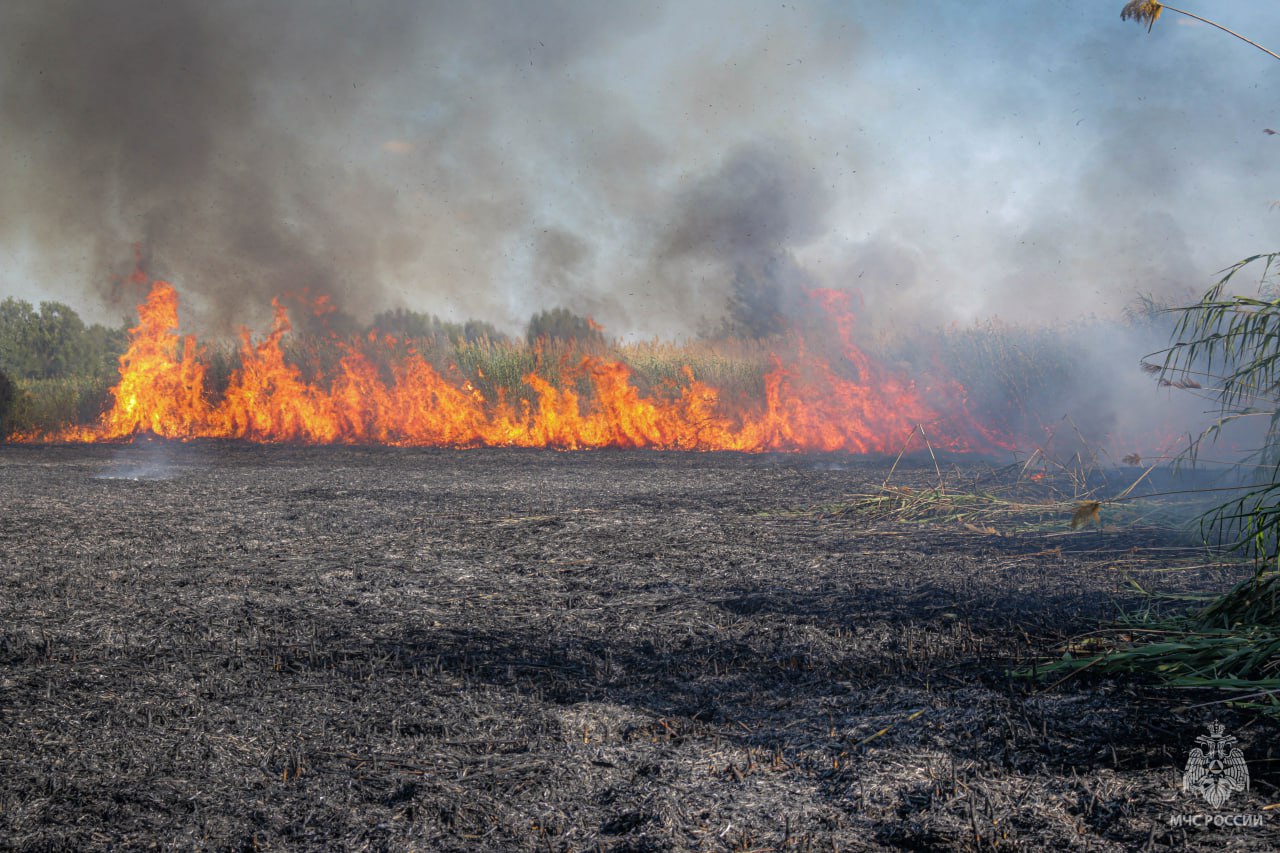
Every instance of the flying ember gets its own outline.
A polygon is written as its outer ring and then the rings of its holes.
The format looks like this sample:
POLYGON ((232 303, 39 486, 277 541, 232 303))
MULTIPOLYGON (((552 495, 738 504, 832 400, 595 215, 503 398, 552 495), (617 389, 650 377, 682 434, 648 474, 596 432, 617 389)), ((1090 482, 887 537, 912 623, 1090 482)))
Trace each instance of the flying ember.
POLYGON ((871 358, 851 340, 854 319, 846 292, 816 289, 809 296, 834 326, 839 349, 822 356, 797 335, 787 356, 773 355, 763 379, 762 399, 744 401, 723 393, 685 365, 682 380, 642 391, 629 365, 586 348, 570 350, 551 370, 543 361, 522 376, 522 394, 484 393, 454 365, 439 369, 409 342, 376 333, 348 340, 332 335, 333 358, 305 360, 294 356, 288 345, 291 325, 287 309, 277 301, 272 331, 256 342, 246 329, 241 332, 236 363, 223 389, 210 379, 210 358, 192 335, 179 335, 178 293, 170 283, 156 280, 139 310, 109 408, 95 425, 26 439, 88 442, 125 440, 147 434, 174 439, 219 438, 268 443, 361 444, 456 447, 641 448, 672 450, 797 451, 884 453, 899 451, 915 430, 924 429, 933 446, 959 452, 985 452, 1008 446, 1008 438, 980 424, 967 410, 964 387, 948 379, 922 387, 871 358))

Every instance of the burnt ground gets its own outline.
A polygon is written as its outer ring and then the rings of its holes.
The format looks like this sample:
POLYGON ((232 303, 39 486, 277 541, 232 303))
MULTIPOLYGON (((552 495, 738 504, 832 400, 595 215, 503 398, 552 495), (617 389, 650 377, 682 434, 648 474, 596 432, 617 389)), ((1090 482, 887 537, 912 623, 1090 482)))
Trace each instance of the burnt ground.
MULTIPOLYGON (((884 480, 890 461, 714 454, 269 448, 211 445, 0 449, 0 849, 126 849, 130 848, 476 850, 1248 849, 1277 845, 1277 725, 1140 681, 1076 677, 1043 690, 1007 673, 1116 614, 1130 576, 1165 589, 1223 589, 1241 569, 1158 570, 1195 556, 1151 530, 991 534, 942 524, 921 528, 814 510, 884 480), (1241 740, 1254 784, 1222 811, 1265 815, 1262 828, 1172 829, 1171 817, 1208 808, 1178 787, 1190 747, 1215 717, 1241 740)), ((908 481, 933 471, 901 465, 894 476, 908 481)))

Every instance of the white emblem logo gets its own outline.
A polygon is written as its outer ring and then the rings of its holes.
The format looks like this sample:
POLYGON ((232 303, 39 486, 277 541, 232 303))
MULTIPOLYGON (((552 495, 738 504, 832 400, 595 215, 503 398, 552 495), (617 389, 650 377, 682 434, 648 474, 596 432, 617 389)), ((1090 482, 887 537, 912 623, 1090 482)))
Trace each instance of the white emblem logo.
POLYGON ((1209 724, 1209 734, 1197 736, 1196 742, 1204 745, 1206 749, 1192 748, 1183 775, 1183 791, 1198 793, 1215 809, 1221 807, 1233 793, 1248 790, 1250 781, 1248 769, 1241 750, 1237 748, 1228 748, 1237 741, 1236 737, 1224 735, 1225 727, 1216 721, 1209 724))

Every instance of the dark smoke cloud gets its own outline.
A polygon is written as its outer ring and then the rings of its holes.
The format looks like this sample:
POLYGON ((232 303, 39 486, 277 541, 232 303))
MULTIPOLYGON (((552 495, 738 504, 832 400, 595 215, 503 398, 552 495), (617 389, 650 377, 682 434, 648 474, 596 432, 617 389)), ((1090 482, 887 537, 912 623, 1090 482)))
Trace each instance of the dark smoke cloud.
POLYGON ((719 0, 659 3, 229 0, 54 0, 0 4, 0 247, 42 279, 32 291, 64 298, 117 319, 138 295, 117 288, 139 243, 149 269, 178 283, 187 316, 218 330, 266 316, 269 296, 305 290, 329 294, 361 320, 392 306, 489 319, 516 333, 532 312, 562 305, 593 315, 615 333, 679 335, 718 325, 735 297, 754 292, 736 319, 760 328, 799 290, 815 285, 857 290, 869 322, 938 324, 990 316, 1039 322, 1094 313, 1115 316, 1137 291, 1181 296, 1236 258, 1268 246, 1267 180, 1280 162, 1280 144, 1261 133, 1274 100, 1274 73, 1210 34, 1164 23, 1151 35, 1087 4, 1057 6, 1048 20, 1036 6, 902 2, 768 4, 719 0))
POLYGON ((8 4, 0 15, 4 63, 0 101, 9 140, 24 156, 0 160, 0 179, 16 191, 5 193, 5 219, 23 230, 48 254, 82 251, 109 303, 130 302, 139 294, 122 292, 108 274, 136 241, 154 273, 192 284, 215 321, 242 317, 247 297, 260 311, 266 296, 304 289, 345 298, 378 285, 376 246, 369 227, 393 235, 394 193, 369 181, 356 164, 314 151, 311 135, 348 114, 370 81, 389 71, 394 58, 412 50, 413 15, 394 4, 325 7, 253 3, 111 1, 8 4))
MULTIPOLYGON (((149 273, 176 278, 215 328, 261 315, 270 296, 302 292, 332 296, 344 308, 368 314, 388 301, 387 287, 412 263, 434 253, 434 269, 448 273, 449 224, 469 233, 458 245, 470 257, 459 264, 484 267, 500 250, 501 237, 528 218, 521 187, 494 147, 496 104, 515 95, 505 83, 536 48, 538 73, 548 76, 625 17, 563 3, 541 4, 533 16, 520 3, 462 4, 381 0, 275 3, 180 0, 57 1, 7 4, 0 13, 0 101, 6 154, 0 158, 0 240, 28 242, 45 261, 58 258, 96 287, 107 305, 127 308, 139 294, 120 289, 130 244, 138 243, 149 273), (425 145, 388 137, 396 124, 383 115, 425 87, 439 114, 417 187, 385 172, 379 160, 414 158, 425 145)), ((436 286, 447 293, 458 284, 445 280, 436 286)))
POLYGON ((772 255, 787 247, 810 238, 821 228, 830 203, 820 181, 801 157, 786 151, 754 143, 731 151, 715 171, 695 182, 679 196, 661 254, 668 257, 700 256, 741 261, 772 255))
MULTIPOLYGON (((1032 324, 1117 316, 1138 292, 1181 303, 1237 258, 1273 248, 1280 182, 1280 122, 1274 61, 1214 31, 1163 18, 1151 35, 1094 4, 945 3, 893 0, 856 3, 693 0, 678 3, 456 0, 13 0, 0 5, 0 261, 4 295, 61 299, 113 323, 139 298, 125 282, 136 243, 147 271, 177 283, 191 330, 226 333, 242 322, 261 330, 273 295, 327 294, 357 320, 397 307, 491 321, 517 334, 533 312, 561 306, 592 315, 614 334, 681 336, 704 330, 767 333, 803 313, 802 291, 815 286, 850 289, 868 335, 989 318, 1032 324)), ((1047 400, 1119 428, 1151 381, 1136 370, 1137 352, 1160 345, 1120 333, 1083 341, 1078 387, 1046 389, 1047 400)), ((1280 43, 1280 25, 1255 2, 1222 0, 1214 11, 1265 43, 1280 43)))
POLYGON ((552 301, 583 289, 583 272, 590 258, 591 248, 584 240, 571 232, 555 228, 547 228, 535 238, 533 280, 543 300, 552 301))
POLYGON ((137 243, 149 273, 176 281, 188 310, 214 331, 264 317, 269 297, 302 291, 333 296, 341 308, 363 318, 390 306, 492 318, 511 327, 553 303, 593 312, 617 329, 692 331, 690 317, 718 317, 739 267, 756 268, 813 236, 823 204, 805 147, 775 121, 804 107, 797 90, 821 75, 851 68, 854 29, 817 27, 812 16, 765 7, 731 20, 718 3, 692 4, 674 14, 662 4, 460 3, 405 0, 250 2, 52 0, 0 9, 1 245, 22 250, 56 296, 80 286, 117 317, 139 297, 122 286, 137 243))
POLYGON ((804 300, 804 288, 814 286, 811 278, 795 260, 791 250, 823 231, 830 208, 828 192, 802 154, 782 144, 749 143, 729 152, 715 170, 675 196, 655 252, 656 269, 651 274, 659 280, 699 282, 703 287, 679 291, 688 295, 680 307, 688 311, 700 306, 728 307, 725 332, 758 336, 781 333, 804 300))

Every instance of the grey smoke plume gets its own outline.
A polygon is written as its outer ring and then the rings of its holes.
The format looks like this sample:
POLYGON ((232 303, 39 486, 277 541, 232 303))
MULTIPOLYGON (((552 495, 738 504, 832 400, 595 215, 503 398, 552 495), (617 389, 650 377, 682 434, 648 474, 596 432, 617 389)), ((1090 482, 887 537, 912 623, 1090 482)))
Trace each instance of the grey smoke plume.
POLYGON ((56 2, 7 4, 0 18, 3 37, 0 97, 7 149, 21 154, 0 159, 0 178, 10 190, 4 194, 5 238, 18 229, 48 255, 82 253, 90 282, 106 288, 107 302, 131 304, 139 294, 119 292, 119 266, 131 243, 139 243, 153 274, 189 281, 215 319, 241 319, 247 296, 262 310, 267 296, 305 290, 347 298, 378 283, 378 242, 396 239, 393 189, 370 181, 357 161, 317 151, 314 143, 335 141, 324 129, 349 115, 369 81, 389 72, 397 57, 412 49, 412 17, 409 4, 353 7, 241 3, 159 2, 56 2))
POLYGON ((655 255, 658 268, 654 275, 666 280, 708 281, 711 304, 727 304, 725 331, 755 338, 783 332, 803 300, 803 291, 814 283, 793 257, 792 248, 813 238, 823 227, 831 206, 825 188, 801 156, 783 146, 755 143, 730 151, 718 168, 676 196, 655 255))
POLYGON ((119 289, 131 243, 139 245, 149 273, 174 278, 215 326, 263 314, 269 297, 304 291, 332 296, 342 308, 367 314, 388 302, 387 288, 418 260, 443 277, 431 286, 447 295, 460 284, 447 273, 478 266, 474 279, 492 275, 505 238, 527 222, 526 188, 509 174, 486 126, 500 107, 507 77, 536 48, 542 73, 552 74, 585 44, 600 44, 619 18, 560 4, 540 4, 532 22, 524 4, 465 4, 378 0, 367 2, 198 2, 194 0, 54 0, 48 3, 8 3, 0 13, 0 100, 5 154, 0 159, 0 241, 23 242, 50 263, 49 274, 82 276, 111 307, 130 307, 140 294, 119 289), (414 110, 435 125, 422 141, 406 141, 392 134, 413 131, 388 115, 419 86, 414 110), (391 173, 387 161, 420 159, 420 168, 391 173))
MULTIPOLYGON (((269 297, 304 291, 327 295, 360 320, 396 306, 492 321, 515 333, 533 312, 563 305, 592 315, 614 334, 679 336, 729 323, 747 333, 770 332, 801 290, 815 285, 856 290, 865 327, 934 326, 996 315, 1007 321, 1056 322, 1090 315, 1115 316, 1139 291, 1181 303, 1231 261, 1273 246, 1275 216, 1266 205, 1280 194, 1280 141, 1261 130, 1279 125, 1280 80, 1270 62, 1202 30, 1170 24, 1151 35, 1090 4, 868 2, 855 4, 698 1, 659 3, 274 0, 35 0, 0 4, 0 273, 5 292, 62 298, 116 320, 140 295, 118 286, 139 243, 149 272, 179 284, 186 318, 213 332, 265 321, 269 297)), ((1279 25, 1251 4, 1223 2, 1223 12, 1263 42, 1280 43, 1279 25)), ((1133 395, 1110 374, 1135 346, 1118 347, 1090 405, 1119 408, 1133 395)))
POLYGON ((56 0, 5 5, 0 12, 0 183, 0 246, 19 247, 57 297, 80 288, 118 316, 140 296, 120 287, 137 243, 150 273, 178 282, 186 308, 215 330, 264 316, 270 296, 302 292, 331 295, 342 309, 363 317, 395 305, 519 324, 531 311, 562 303, 598 315, 617 329, 692 331, 692 319, 718 317, 739 268, 752 269, 816 236, 825 190, 799 137, 776 123, 804 107, 797 89, 825 74, 851 74, 856 27, 822 31, 811 15, 777 11, 730 23, 718 3, 684 5, 673 14, 661 4, 459 3, 407 0, 248 2, 56 0))

